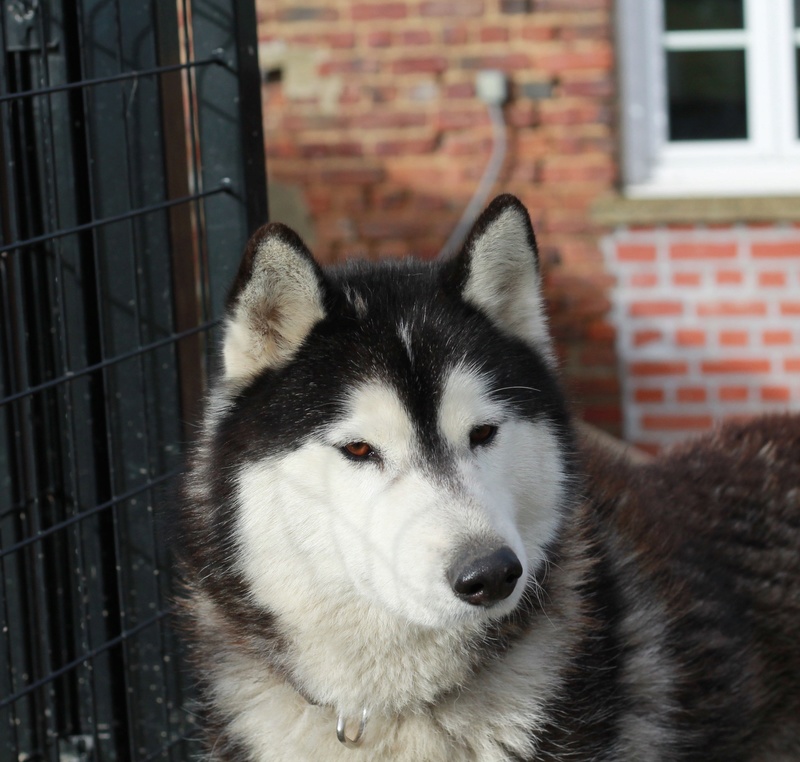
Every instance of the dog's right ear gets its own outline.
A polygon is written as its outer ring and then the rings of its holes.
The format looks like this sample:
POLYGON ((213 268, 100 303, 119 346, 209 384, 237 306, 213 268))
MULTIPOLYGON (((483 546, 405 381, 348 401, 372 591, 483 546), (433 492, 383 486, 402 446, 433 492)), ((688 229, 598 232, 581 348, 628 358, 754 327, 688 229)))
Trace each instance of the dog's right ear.
POLYGON ((228 297, 223 348, 224 378, 234 382, 246 382, 261 370, 278 367, 288 362, 316 323, 325 317, 323 298, 324 291, 322 272, 300 237, 289 228, 279 223, 270 223, 259 228, 248 242, 238 273, 228 297))

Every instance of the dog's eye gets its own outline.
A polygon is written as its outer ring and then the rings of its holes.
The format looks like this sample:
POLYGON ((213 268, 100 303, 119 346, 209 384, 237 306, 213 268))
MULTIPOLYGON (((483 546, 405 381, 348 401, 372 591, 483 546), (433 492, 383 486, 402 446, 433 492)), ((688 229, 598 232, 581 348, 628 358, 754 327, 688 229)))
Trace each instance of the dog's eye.
POLYGON ((471 447, 475 447, 489 444, 494 437, 497 431, 497 426, 489 424, 483 424, 473 428, 470 432, 469 437, 471 447))
POLYGON ((344 445, 341 449, 344 454, 348 457, 355 460, 364 460, 376 455, 375 450, 368 443, 361 441, 356 441, 344 445))

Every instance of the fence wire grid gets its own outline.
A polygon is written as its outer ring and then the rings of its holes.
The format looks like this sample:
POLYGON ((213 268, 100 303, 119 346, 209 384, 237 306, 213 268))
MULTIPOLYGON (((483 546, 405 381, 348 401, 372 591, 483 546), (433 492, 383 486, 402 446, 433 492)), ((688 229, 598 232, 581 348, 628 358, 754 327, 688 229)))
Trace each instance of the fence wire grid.
POLYGON ((0 760, 60 762, 186 760, 194 756, 190 682, 181 668, 180 646, 169 619, 174 593, 160 505, 181 465, 182 443, 190 441, 224 299, 248 233, 267 218, 255 12, 251 0, 7 0, 0 11, 0 615, 0 760))

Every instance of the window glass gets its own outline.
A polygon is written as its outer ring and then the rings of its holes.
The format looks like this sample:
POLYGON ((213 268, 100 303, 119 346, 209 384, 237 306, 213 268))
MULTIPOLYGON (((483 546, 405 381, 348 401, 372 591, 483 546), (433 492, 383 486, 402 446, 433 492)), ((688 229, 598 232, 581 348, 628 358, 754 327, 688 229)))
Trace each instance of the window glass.
POLYGON ((745 52, 741 50, 704 50, 700 51, 667 51, 669 137, 671 141, 747 139, 747 110, 745 80, 745 52))
MULTIPOLYGON (((742 29, 744 23, 743 0, 666 0, 665 9, 666 31, 675 31, 735 29, 742 29)), ((795 0, 795 5, 800 4, 800 0, 795 0)))

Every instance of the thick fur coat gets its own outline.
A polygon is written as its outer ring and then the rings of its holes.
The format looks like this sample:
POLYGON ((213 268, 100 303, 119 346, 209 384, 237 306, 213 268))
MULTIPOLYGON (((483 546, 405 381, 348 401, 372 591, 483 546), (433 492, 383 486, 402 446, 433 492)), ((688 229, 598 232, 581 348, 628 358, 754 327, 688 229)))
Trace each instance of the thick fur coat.
POLYGON ((786 415, 729 426, 647 465, 635 465, 577 445, 559 386, 545 317, 535 242, 527 212, 515 198, 502 195, 482 215, 459 256, 442 263, 393 262, 320 269, 296 234, 276 223, 258 230, 248 246, 228 302, 221 377, 210 393, 204 428, 184 480, 178 552, 187 591, 181 606, 203 701, 207 759, 223 762, 282 760, 498 761, 503 760, 800 760, 800 419, 786 415))

